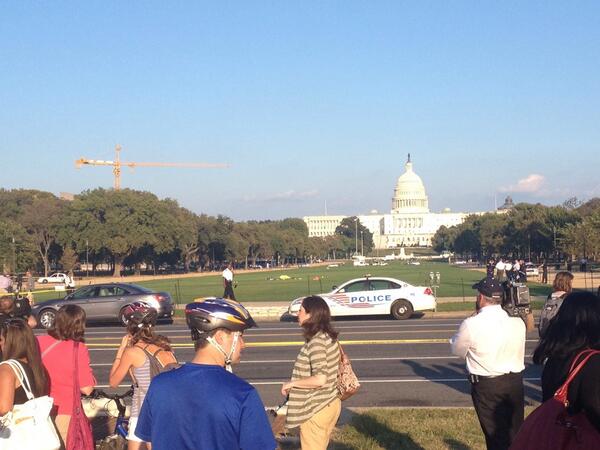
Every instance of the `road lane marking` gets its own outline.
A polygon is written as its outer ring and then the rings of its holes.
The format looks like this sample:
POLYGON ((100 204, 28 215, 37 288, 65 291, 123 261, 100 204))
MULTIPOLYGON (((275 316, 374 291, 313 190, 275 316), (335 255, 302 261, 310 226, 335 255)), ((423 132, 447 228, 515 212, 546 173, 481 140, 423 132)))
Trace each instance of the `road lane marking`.
MULTIPOLYGON (((453 382, 470 383, 466 376, 461 378, 449 378, 427 379, 423 378, 403 379, 360 379, 361 384, 375 384, 398 383, 444 383, 453 382)), ((281 386, 284 381, 289 381, 289 379, 283 379, 280 381, 257 381, 245 380, 253 386, 281 386)), ((540 381, 541 377, 524 377, 522 381, 540 381)), ((132 384, 121 384, 116 388, 130 388, 132 384)), ((95 388, 110 388, 110 385, 96 385, 95 388)))
MULTIPOLYGON (((453 332, 457 330, 396 330, 392 331, 373 331, 368 334, 379 334, 402 333, 440 333, 453 332)), ((259 336, 245 336, 246 339, 248 337, 253 338, 264 337, 297 336, 300 334, 296 332, 294 333, 285 333, 263 334, 259 336)), ((114 337, 93 337, 85 340, 88 341, 102 341, 107 340, 120 341, 122 338, 114 337)), ((190 335, 180 336, 169 336, 170 339, 190 339, 190 335)), ((364 332, 345 332, 344 335, 360 335, 365 334, 364 332)), ((246 341, 246 345, 250 342, 246 341)))
MULTIPOLYGON (((340 330, 351 329, 349 330, 362 329, 385 328, 412 327, 425 327, 448 326, 456 326, 460 324, 458 323, 442 323, 430 324, 426 323, 416 324, 404 324, 404 323, 380 325, 359 325, 335 326, 336 330, 340 330)), ((260 334, 264 331, 288 331, 299 330, 299 327, 295 326, 293 327, 274 327, 252 328, 244 331, 245 333, 252 334, 260 334)), ((104 331, 92 331, 86 330, 85 336, 108 334, 116 334, 122 336, 125 332, 124 327, 122 330, 104 331)), ((184 332, 189 332, 189 328, 164 329, 156 328, 157 333, 162 334, 166 334, 184 332)), ((41 330, 39 334, 45 334, 41 330)), ((453 331, 457 331, 454 328, 453 331)))

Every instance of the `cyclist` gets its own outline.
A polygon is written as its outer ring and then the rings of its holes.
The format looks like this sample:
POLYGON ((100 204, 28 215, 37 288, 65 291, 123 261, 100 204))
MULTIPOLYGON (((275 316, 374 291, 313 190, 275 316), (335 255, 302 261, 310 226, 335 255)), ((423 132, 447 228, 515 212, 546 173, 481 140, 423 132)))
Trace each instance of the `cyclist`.
POLYGON ((166 367, 177 363, 175 356, 172 351, 168 338, 156 334, 153 330, 157 320, 157 310, 141 302, 136 302, 126 307, 124 316, 127 322, 127 333, 122 340, 111 369, 109 379, 110 386, 116 388, 129 371, 134 383, 134 390, 129 421, 128 450, 139 450, 146 447, 142 440, 136 437, 134 433, 141 406, 151 381, 151 363, 150 358, 154 357, 162 367, 166 367))
POLYGON ((271 450, 276 448, 276 443, 262 402, 255 388, 231 372, 231 364, 238 362, 244 345, 242 335, 244 330, 257 325, 247 311, 239 302, 217 298, 208 298, 203 301, 186 305, 185 311, 187 323, 190 328, 196 351, 193 360, 178 369, 160 374, 152 382, 143 404, 136 430, 136 435, 152 445, 152 450, 233 450, 237 449, 252 450, 271 450))

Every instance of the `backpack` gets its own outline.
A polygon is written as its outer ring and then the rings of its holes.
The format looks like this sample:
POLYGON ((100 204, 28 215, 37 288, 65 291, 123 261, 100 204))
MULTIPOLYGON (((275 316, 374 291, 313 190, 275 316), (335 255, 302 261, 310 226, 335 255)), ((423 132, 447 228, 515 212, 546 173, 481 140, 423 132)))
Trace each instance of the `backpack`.
POLYGON ((548 325, 550 321, 557 313, 567 293, 563 291, 557 291, 550 294, 546 300, 541 312, 539 326, 539 336, 543 337, 547 329, 548 325))
POLYGON ((169 363, 163 366, 159 359, 157 358, 157 354, 164 350, 160 348, 153 353, 151 353, 147 350, 147 346, 145 347, 140 347, 143 351, 149 361, 150 367, 150 378, 153 379, 157 375, 163 372, 169 371, 180 367, 180 363, 176 362, 169 363))

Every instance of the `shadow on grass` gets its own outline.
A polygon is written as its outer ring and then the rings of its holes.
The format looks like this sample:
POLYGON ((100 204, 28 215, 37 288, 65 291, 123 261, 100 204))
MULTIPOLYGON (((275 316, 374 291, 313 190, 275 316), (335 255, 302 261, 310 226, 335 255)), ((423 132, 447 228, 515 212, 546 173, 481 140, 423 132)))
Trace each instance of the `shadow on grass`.
MULTIPOLYGON (((385 449, 394 450, 426 450, 415 442, 408 434, 399 432, 391 429, 385 424, 380 422, 372 416, 362 414, 354 417, 351 422, 351 426, 363 437, 370 440, 375 444, 385 449)), ((327 449, 334 450, 360 450, 365 448, 363 440, 355 443, 341 442, 333 439, 327 449)))
POLYGON ((471 450, 471 447, 461 442, 454 439, 448 438, 444 440, 444 441, 447 446, 448 450, 471 450))

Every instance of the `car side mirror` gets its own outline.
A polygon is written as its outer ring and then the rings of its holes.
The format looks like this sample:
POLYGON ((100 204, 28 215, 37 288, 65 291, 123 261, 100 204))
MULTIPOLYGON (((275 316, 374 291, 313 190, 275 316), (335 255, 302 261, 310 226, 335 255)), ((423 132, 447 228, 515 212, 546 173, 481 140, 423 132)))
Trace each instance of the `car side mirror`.
MULTIPOLYGON (((332 290, 338 289, 338 286, 337 285, 333 285, 332 288, 332 290)), ((344 292, 343 288, 340 292, 344 292)))

